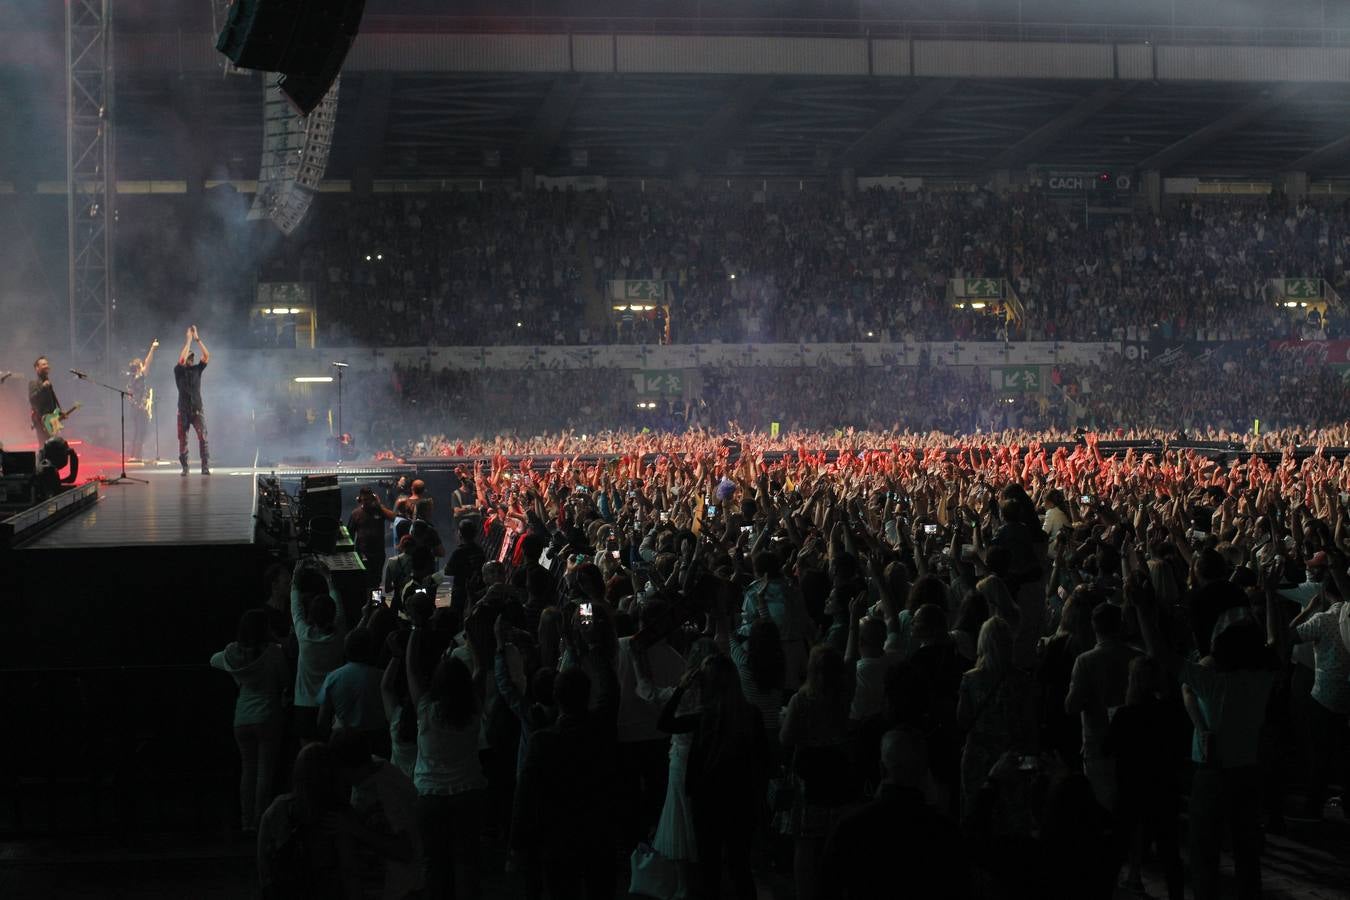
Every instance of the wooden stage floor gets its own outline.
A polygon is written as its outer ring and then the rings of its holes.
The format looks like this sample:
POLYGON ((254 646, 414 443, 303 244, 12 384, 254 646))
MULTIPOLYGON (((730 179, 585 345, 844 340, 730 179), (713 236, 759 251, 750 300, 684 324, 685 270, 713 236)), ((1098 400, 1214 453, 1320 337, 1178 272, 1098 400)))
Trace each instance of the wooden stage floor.
POLYGON ((115 485, 100 485, 100 502, 20 546, 20 550, 42 550, 120 547, 234 545, 253 544, 256 485, 254 468, 214 468, 212 476, 202 476, 195 470, 183 478, 176 466, 133 470, 128 473, 149 483, 126 482, 115 485))

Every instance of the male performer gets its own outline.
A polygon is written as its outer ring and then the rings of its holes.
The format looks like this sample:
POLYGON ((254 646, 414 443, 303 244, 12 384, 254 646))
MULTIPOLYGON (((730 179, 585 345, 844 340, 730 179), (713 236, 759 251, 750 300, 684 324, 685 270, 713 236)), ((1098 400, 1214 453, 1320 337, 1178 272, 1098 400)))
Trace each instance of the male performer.
POLYGON ((146 378, 155 350, 159 345, 157 338, 152 343, 144 357, 132 359, 127 370, 128 380, 126 389, 129 395, 128 400, 131 410, 133 430, 128 452, 129 459, 142 459, 142 445, 151 414, 150 394, 146 385, 146 378))
POLYGON ((50 365, 46 356, 40 356, 34 361, 35 380, 29 382, 28 387, 32 426, 36 437, 39 452, 50 436, 43 423, 43 417, 59 410, 60 405, 50 381, 50 365))
POLYGON ((200 447, 201 471, 202 475, 210 475, 207 437, 201 393, 201 382, 202 374, 209 361, 209 351, 198 335, 196 326, 191 326, 186 333, 186 340, 174 370, 174 374, 178 392, 177 432, 182 476, 188 476, 187 434, 190 426, 196 429, 200 447), (201 350, 201 359, 198 363, 192 346, 195 340, 201 350))

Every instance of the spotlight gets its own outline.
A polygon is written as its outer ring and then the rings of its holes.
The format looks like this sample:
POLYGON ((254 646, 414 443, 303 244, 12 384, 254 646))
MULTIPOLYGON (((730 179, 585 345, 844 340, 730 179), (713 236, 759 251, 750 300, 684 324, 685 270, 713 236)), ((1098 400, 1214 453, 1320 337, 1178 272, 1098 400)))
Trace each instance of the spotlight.
POLYGON ((372 260, 372 256, 370 254, 366 254, 365 259, 368 262, 372 260))
POLYGON ((523 322, 519 321, 516 323, 516 327, 519 328, 523 327, 523 322))
POLYGON ((382 261, 383 257, 381 252, 381 254, 376 254, 376 257, 377 261, 382 261))
POLYGON ((330 376, 299 376, 294 378, 294 382, 299 383, 331 383, 334 379, 330 376))

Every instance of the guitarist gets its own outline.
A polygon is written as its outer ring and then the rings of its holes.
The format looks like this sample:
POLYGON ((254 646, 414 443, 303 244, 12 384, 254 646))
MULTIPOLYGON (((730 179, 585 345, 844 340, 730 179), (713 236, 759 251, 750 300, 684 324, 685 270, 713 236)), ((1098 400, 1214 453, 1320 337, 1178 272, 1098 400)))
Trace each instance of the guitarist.
POLYGON ((35 379, 29 382, 28 389, 32 424, 40 451, 50 436, 44 424, 44 417, 60 411, 60 405, 50 381, 50 364, 46 356, 40 356, 34 361, 35 379))
POLYGON ((128 456, 132 459, 142 459, 142 449, 144 438, 151 415, 151 402, 152 394, 148 392, 146 383, 148 371, 159 343, 156 338, 152 343, 144 357, 131 359, 127 372, 128 380, 126 389, 129 395, 133 427, 131 440, 128 449, 128 456))

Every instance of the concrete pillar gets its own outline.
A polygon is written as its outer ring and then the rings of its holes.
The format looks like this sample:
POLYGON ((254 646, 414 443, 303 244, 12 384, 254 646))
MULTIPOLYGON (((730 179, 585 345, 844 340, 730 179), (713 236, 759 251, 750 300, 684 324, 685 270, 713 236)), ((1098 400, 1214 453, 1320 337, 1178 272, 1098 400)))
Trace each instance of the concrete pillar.
POLYGON ((1276 179, 1276 190, 1283 195, 1286 205, 1291 208, 1308 193, 1308 176, 1306 172, 1293 171, 1281 173, 1276 179))
POLYGON ((1162 185, 1162 177, 1159 170, 1148 170, 1140 173, 1139 182, 1139 189, 1142 195, 1146 198, 1149 210, 1155 214, 1161 213, 1163 196, 1162 185))

